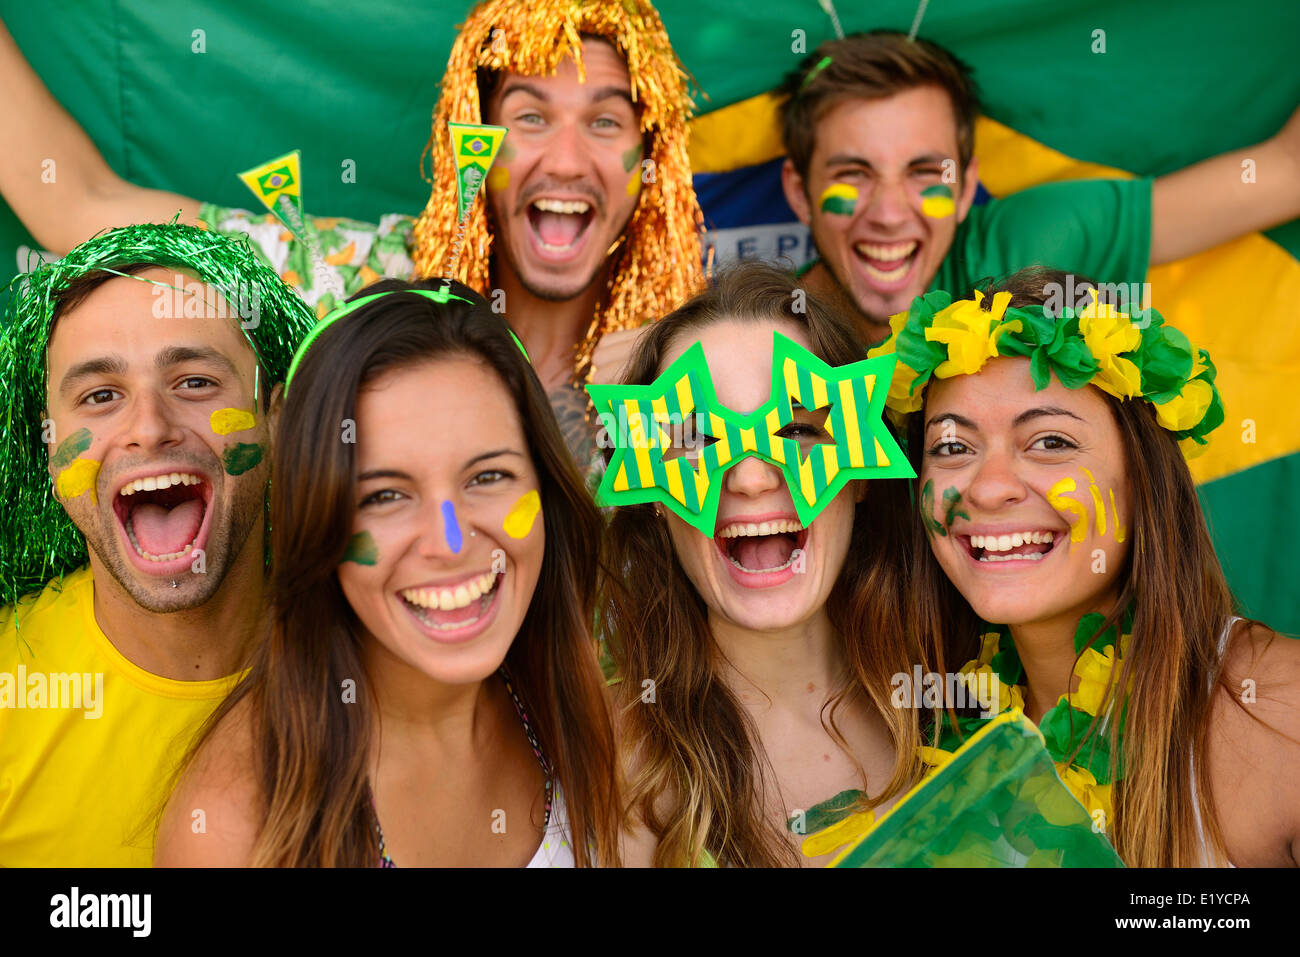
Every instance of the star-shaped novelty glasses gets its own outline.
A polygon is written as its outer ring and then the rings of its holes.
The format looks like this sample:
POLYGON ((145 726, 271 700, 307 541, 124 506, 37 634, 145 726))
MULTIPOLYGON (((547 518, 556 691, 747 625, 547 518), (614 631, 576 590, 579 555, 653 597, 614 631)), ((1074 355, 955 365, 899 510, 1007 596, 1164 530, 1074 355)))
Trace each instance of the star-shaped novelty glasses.
POLYGON ((650 385, 591 385, 586 388, 616 449, 596 495, 598 503, 604 506, 661 502, 705 535, 713 536, 723 472, 747 456, 756 456, 783 470, 800 522, 808 526, 850 479, 916 476, 881 417, 896 358, 890 354, 834 368, 786 337, 774 331, 770 400, 751 414, 741 414, 718 402, 702 346, 697 341, 650 385), (796 420, 796 409, 824 414, 824 427, 831 440, 803 446, 787 434, 796 420))

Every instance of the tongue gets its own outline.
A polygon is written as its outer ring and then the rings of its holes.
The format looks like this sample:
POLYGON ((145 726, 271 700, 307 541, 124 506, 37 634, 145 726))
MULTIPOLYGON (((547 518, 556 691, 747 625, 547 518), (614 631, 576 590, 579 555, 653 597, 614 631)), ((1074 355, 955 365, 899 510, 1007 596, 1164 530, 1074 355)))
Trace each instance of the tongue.
POLYGON ((130 516, 132 527, 137 541, 143 550, 157 556, 176 553, 192 542, 200 527, 203 516, 203 505, 200 499, 190 499, 170 509, 162 505, 150 504, 141 504, 135 507, 130 516))
POLYGON ((770 535, 740 538, 733 553, 737 562, 745 568, 754 571, 781 567, 788 561, 792 553, 792 547, 789 537, 782 535, 770 535))
POLYGON ((538 212, 535 221, 537 233, 544 243, 554 246, 568 246, 573 243, 582 229, 584 216, 549 212, 538 212))

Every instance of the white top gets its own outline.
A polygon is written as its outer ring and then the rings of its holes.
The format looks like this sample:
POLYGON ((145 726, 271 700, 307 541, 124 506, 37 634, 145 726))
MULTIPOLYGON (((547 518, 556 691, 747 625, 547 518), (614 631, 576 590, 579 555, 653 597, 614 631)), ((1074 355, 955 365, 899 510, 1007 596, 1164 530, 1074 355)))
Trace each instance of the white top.
MULTIPOLYGON (((1213 849, 1205 836, 1198 797, 1196 774, 1196 757, 1193 749, 1189 755, 1189 764, 1192 806, 1196 831, 1201 848, 1200 853, 1200 867, 1236 867, 1232 863, 1213 849)), ((1237 616, 1230 616, 1218 639, 1218 656, 1221 668, 1226 654, 1232 630, 1237 622, 1243 620, 1237 616)), ((1210 677, 1208 690, 1212 695, 1218 676, 1217 672, 1210 677)))
POLYGON ((550 818, 538 849, 526 867, 531 868, 571 868, 576 866, 571 844, 565 803, 561 789, 556 786, 551 808, 550 818))

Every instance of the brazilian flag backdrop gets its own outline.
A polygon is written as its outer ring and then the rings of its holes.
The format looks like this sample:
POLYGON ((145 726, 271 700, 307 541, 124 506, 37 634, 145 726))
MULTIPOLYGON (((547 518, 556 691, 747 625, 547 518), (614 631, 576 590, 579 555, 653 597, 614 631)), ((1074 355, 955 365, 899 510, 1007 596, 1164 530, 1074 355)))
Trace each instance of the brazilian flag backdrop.
MULTIPOLYGON (((418 213, 428 198, 418 167, 441 70, 467 3, 372 0, 364 5, 294 5, 269 20, 264 2, 225 0, 219 8, 192 0, 80 0, 56 5, 0 0, 0 14, 38 74, 125 179, 224 205, 248 207, 249 195, 234 173, 300 147, 305 207, 311 214, 375 221, 385 212, 418 213)), ((976 132, 984 199, 1063 177, 1161 175, 1219 152, 1255 143, 1277 131, 1300 99, 1300 72, 1293 47, 1300 34, 1300 5, 1291 0, 1184 0, 1137 4, 1121 0, 931 0, 919 33, 950 48, 975 68, 987 116, 976 132)), ((1300 572, 1300 405, 1295 398, 1300 376, 1300 227, 1300 220, 1150 272, 1154 304, 1216 360, 1228 418, 1206 454, 1192 463, 1221 556, 1244 611, 1290 633, 1300 632, 1296 585, 1300 572)), ((783 201, 775 175, 780 154, 771 99, 763 95, 834 29, 816 0, 663 0, 658 5, 677 52, 702 89, 691 155, 718 258, 779 254, 800 263, 811 255, 806 236, 783 201)), ((840 0, 837 11, 845 31, 911 27, 916 0, 840 0)), ((0 283, 14 273, 21 248, 36 244, 0 202, 0 283)))

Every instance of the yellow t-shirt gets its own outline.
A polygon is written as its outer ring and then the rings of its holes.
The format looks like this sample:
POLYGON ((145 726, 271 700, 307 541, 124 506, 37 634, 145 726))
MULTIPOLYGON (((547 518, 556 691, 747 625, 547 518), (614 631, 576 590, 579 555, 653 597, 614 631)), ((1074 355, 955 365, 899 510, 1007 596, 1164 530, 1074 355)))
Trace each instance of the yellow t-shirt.
POLYGON ((151 674, 124 658, 99 628, 93 612, 94 580, 87 566, 21 601, 16 631, 13 605, 0 611, 0 866, 151 866, 155 813, 161 808, 172 772, 200 726, 234 685, 235 677, 203 681, 178 681, 151 674))

